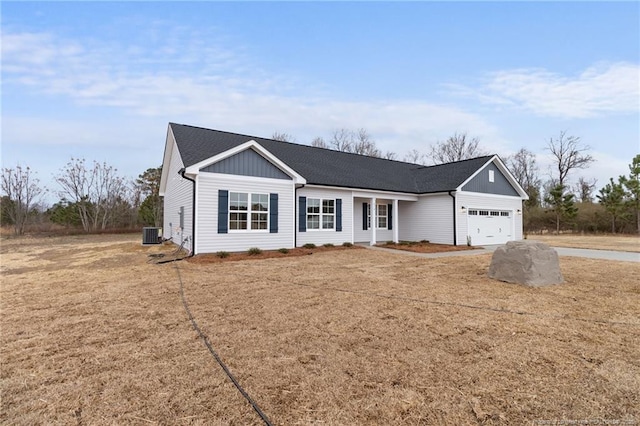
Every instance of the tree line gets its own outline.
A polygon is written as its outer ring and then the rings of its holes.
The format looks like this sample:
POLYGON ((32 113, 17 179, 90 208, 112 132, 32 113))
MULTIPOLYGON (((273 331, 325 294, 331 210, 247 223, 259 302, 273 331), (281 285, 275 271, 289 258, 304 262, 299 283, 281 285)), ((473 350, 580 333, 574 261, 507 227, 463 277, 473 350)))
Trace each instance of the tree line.
POLYGON ((100 232, 112 229, 136 229, 142 226, 162 226, 162 201, 159 194, 161 167, 149 168, 134 180, 129 180, 119 175, 117 169, 105 162, 88 164, 84 159, 72 158, 53 178, 58 187, 54 190, 43 187, 30 168, 18 165, 13 168, 3 168, 1 177, 0 220, 2 226, 12 226, 15 235, 20 235, 25 232, 27 225, 37 226, 41 229, 57 227, 81 229, 85 232, 100 232), (52 190, 59 200, 51 206, 44 206, 41 199, 52 190))
MULTIPOLYGON (((161 167, 149 168, 133 180, 123 178, 113 166, 94 161, 90 164, 83 159, 73 158, 54 176, 56 189, 44 188, 29 167, 3 168, 1 178, 0 225, 12 227, 15 234, 20 235, 30 226, 74 228, 89 232, 162 225, 162 200, 159 194, 161 167), (44 206, 41 199, 51 191, 60 199, 51 206, 44 206)), ((636 155, 629 166, 629 173, 610 180, 596 192, 597 182, 593 179, 580 178, 572 185, 569 177, 579 169, 586 169, 595 161, 589 153, 590 147, 582 144, 579 137, 560 132, 559 136, 548 138, 545 148, 553 159, 552 169, 544 181, 534 152, 522 148, 513 155, 502 157, 504 163, 530 198, 523 205, 524 233, 546 232, 611 232, 640 233, 640 154, 636 155)), ((434 143, 424 152, 413 149, 402 156, 402 161, 425 165, 458 161, 489 154, 480 146, 480 140, 463 132, 454 134, 445 140, 434 143)), ((398 153, 379 149, 372 135, 364 129, 353 130, 341 129, 332 132, 329 138, 317 137, 310 142, 311 146, 399 161, 398 153)), ((271 137, 276 140, 294 142, 296 138, 286 133, 275 132, 271 137)))

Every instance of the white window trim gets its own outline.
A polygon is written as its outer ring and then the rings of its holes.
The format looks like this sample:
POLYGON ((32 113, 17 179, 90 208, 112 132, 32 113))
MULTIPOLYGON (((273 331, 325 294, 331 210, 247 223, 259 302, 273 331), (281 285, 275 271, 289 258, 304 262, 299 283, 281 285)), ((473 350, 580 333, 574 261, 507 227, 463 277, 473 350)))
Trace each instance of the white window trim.
POLYGON ((258 192, 254 193, 241 191, 229 191, 228 207, 227 222, 228 220, 227 228, 229 233, 270 233, 270 198, 268 193, 262 193, 258 192), (247 194, 247 211, 233 210, 231 208, 231 193, 242 194, 247 194), (247 213, 247 229, 231 229, 231 213, 247 213), (253 213, 266 214, 267 220, 266 218, 267 229, 251 229, 252 221, 251 217, 253 213), (252 195, 259 195, 267 197, 267 210, 265 211, 252 209, 252 195))
POLYGON ((306 230, 309 232, 328 232, 335 231, 336 227, 336 199, 330 198, 325 198, 307 197, 307 211, 305 212, 306 230), (314 213, 310 214, 308 211, 308 206, 309 200, 319 200, 319 213, 314 213), (317 216, 319 217, 319 228, 310 228, 308 219, 310 215, 317 216), (333 201, 333 213, 323 213, 323 205, 324 201, 333 201), (333 217, 333 224, 332 228, 323 228, 323 216, 329 216, 333 217))
MULTIPOLYGON (((386 215, 381 215, 377 214, 376 217, 377 221, 376 225, 376 229, 388 230, 389 221, 388 210, 388 204, 384 203, 376 203, 376 213, 380 213, 377 209, 378 206, 385 206, 386 215), (383 227, 378 226, 380 217, 386 218, 387 226, 383 227)), ((367 230, 371 230, 371 203, 367 203, 367 230)))
POLYGON ((376 213, 377 213, 376 217, 377 221, 376 226, 377 224, 377 229, 388 229, 389 222, 388 221, 388 205, 383 203, 378 203, 376 206, 376 213), (380 226, 380 221, 381 217, 385 219, 386 226, 380 226), (385 215, 380 214, 380 210, 379 209, 380 206, 384 206, 385 215))

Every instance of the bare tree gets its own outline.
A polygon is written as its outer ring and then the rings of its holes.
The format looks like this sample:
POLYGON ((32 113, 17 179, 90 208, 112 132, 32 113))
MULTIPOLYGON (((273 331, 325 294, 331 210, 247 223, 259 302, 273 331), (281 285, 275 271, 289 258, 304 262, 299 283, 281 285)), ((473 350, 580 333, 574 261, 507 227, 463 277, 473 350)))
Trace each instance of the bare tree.
POLYGON ((2 207, 4 215, 8 217, 13 224, 15 235, 22 235, 30 213, 33 207, 46 191, 40 184, 39 180, 33 176, 33 173, 30 168, 17 165, 14 169, 8 168, 2 168, 2 175, 1 188, 5 197, 6 197, 2 207))
POLYGON ((524 205, 531 207, 540 204, 540 191, 541 181, 539 175, 539 169, 536 162, 536 158, 535 154, 522 147, 518 152, 506 160, 507 165, 514 177, 529 196, 529 200, 524 205))
POLYGON ((578 201, 582 203, 588 203, 592 202, 594 197, 593 194, 596 188, 597 180, 595 179, 587 179, 581 176, 574 188, 574 192, 578 201))
POLYGON ((453 162, 481 156, 489 154, 479 147, 480 140, 476 137, 470 138, 465 131, 464 133, 456 133, 443 142, 438 142, 430 147, 429 156, 434 164, 439 164, 453 162))
POLYGON ((396 153, 391 151, 387 151, 384 155, 381 156, 382 158, 390 160, 397 160, 398 157, 396 153))
POLYGON ((322 137, 317 137, 313 139, 311 143, 311 146, 321 148, 329 149, 330 147, 324 140, 322 137))
POLYGON ((353 132, 343 128, 333 131, 329 143, 332 148, 338 151, 345 152, 352 152, 353 138, 353 132))
POLYGON ((566 181, 568 173, 575 169, 585 169, 594 161, 593 157, 585 153, 592 148, 581 145, 579 137, 566 135, 566 131, 562 131, 557 139, 552 138, 548 141, 546 149, 554 156, 554 163, 557 173, 557 178, 559 185, 566 187, 566 181))
POLYGON ((351 142, 352 148, 351 152, 362 155, 365 155, 373 157, 382 157, 382 153, 377 147, 375 142, 369 133, 363 128, 361 128, 356 132, 352 133, 352 144, 351 142))
POLYGON ((272 139, 277 141, 288 142, 295 142, 296 138, 292 135, 285 132, 281 132, 275 131, 272 135, 272 139))
POLYGON ((425 154, 421 152, 414 148, 405 154, 403 161, 410 163, 419 164, 425 165, 427 161, 427 158, 425 154))
POLYGON ((114 211, 120 206, 126 194, 127 188, 127 183, 124 178, 117 176, 117 169, 104 163, 93 162, 93 168, 88 169, 85 164, 85 160, 72 158, 54 179, 62 188, 59 194, 63 199, 68 199, 76 204, 83 228, 87 232, 105 228, 113 216, 114 211))

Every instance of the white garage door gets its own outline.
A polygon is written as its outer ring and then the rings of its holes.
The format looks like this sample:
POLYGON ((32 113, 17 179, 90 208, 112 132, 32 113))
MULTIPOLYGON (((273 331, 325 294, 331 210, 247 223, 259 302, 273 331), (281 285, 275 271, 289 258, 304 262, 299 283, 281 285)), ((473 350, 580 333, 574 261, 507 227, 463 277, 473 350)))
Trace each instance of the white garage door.
POLYGON ((512 211, 481 209, 469 209, 468 214, 468 234, 471 238, 471 244, 475 246, 478 245, 503 244, 513 239, 513 228, 512 211))

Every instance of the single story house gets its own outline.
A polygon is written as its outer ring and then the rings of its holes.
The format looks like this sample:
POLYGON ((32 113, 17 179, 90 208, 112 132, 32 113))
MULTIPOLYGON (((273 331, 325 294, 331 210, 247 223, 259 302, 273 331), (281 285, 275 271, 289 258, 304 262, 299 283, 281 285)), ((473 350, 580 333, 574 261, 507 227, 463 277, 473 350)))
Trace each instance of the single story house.
POLYGON ((159 194, 164 197, 164 216, 163 237, 184 245, 195 254, 223 251, 243 251, 256 247, 267 250, 302 246, 307 243, 321 244, 370 243, 428 240, 433 243, 457 245, 477 245, 498 244, 522 238, 522 203, 528 196, 496 154, 441 165, 427 166, 366 156, 286 142, 178 124, 170 123, 168 127, 159 194))

